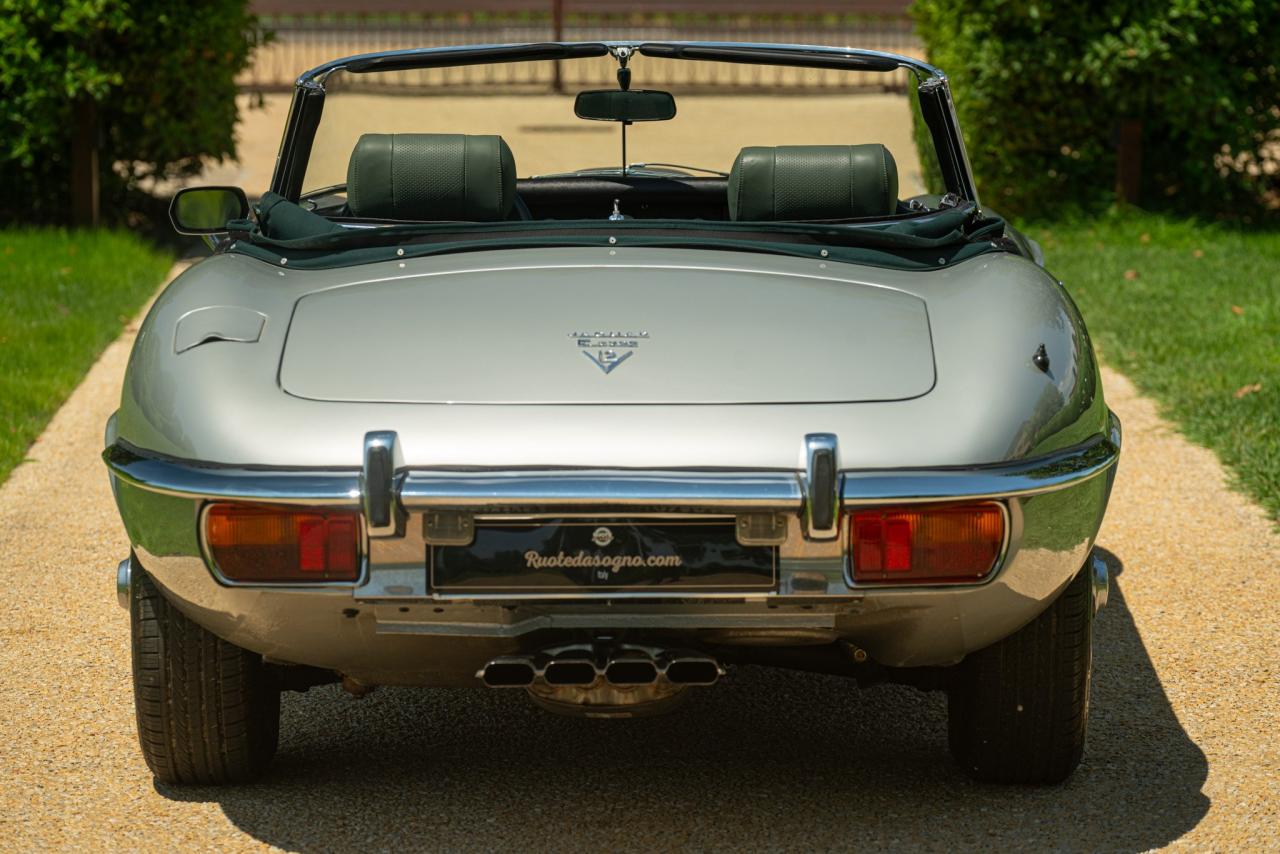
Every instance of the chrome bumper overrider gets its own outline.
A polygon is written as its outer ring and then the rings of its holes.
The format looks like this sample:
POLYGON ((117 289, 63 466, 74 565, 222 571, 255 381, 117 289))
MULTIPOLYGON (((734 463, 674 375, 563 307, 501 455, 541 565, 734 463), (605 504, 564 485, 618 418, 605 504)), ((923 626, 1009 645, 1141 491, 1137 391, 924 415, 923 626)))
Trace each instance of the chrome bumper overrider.
POLYGON ((1103 558, 1096 551, 1090 554, 1089 572, 1090 572, 1093 608, 1095 614, 1106 605, 1109 597, 1110 575, 1108 566, 1103 558))
MULTIPOLYGON (((807 467, 793 471, 736 472, 599 470, 445 471, 404 467, 394 433, 371 434, 363 464, 340 470, 300 471, 203 464, 159 457, 117 442, 104 452, 137 563, 123 562, 118 572, 118 592, 127 606, 129 575, 140 565, 187 615, 228 640, 280 660, 339 669, 375 683, 467 684, 486 660, 525 651, 524 638, 546 632, 615 629, 695 633, 716 643, 848 639, 882 663, 899 666, 949 663, 1008 634, 1035 617, 1086 562, 1106 505, 1120 447, 1120 423, 1111 415, 1107 432, 1039 458, 998 465, 924 470, 823 471, 840 459, 824 434, 809 436, 807 467), (444 514, 464 518, 547 514, 566 515, 708 514, 774 522, 779 551, 777 585, 772 591, 685 594, 637 592, 539 596, 445 594, 430 588, 424 561, 432 536, 454 529, 431 525, 444 514), (999 568, 981 584, 945 587, 871 587, 853 584, 846 564, 847 532, 837 522, 843 509, 859 505, 978 499, 999 501, 1006 511, 1008 538, 999 568), (204 556, 197 520, 209 499, 347 507, 362 510, 368 539, 362 577, 356 584, 300 586, 233 585, 217 578, 204 556)), ((1105 564, 1094 566, 1095 602, 1099 608, 1106 598, 1105 564)))
POLYGON ((128 610, 130 606, 130 600, 132 593, 132 558, 126 558, 118 564, 116 572, 116 591, 118 602, 123 609, 128 610))

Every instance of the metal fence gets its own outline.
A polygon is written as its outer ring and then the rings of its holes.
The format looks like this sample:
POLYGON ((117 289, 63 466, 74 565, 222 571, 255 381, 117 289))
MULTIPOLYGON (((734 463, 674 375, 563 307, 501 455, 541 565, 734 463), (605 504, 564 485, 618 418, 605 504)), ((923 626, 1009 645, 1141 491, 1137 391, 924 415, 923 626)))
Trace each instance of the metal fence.
MULTIPOLYGON (((357 6, 318 0, 260 0, 253 5, 264 25, 275 33, 273 42, 259 50, 240 83, 248 89, 275 90, 289 88, 300 72, 337 57, 375 51, 462 44, 617 39, 777 42, 850 46, 921 56, 921 48, 906 11, 910 0, 660 0, 635 4, 643 8, 631 10, 623 3, 600 0, 488 0, 478 3, 446 0, 372 0, 357 6)), ((906 91, 906 73, 856 72, 638 58, 635 78, 645 86, 661 86, 679 91, 778 90, 797 93, 855 89, 906 91)), ((613 85, 616 65, 608 58, 560 62, 537 62, 408 71, 348 77, 341 85, 384 91, 513 92, 613 85)))

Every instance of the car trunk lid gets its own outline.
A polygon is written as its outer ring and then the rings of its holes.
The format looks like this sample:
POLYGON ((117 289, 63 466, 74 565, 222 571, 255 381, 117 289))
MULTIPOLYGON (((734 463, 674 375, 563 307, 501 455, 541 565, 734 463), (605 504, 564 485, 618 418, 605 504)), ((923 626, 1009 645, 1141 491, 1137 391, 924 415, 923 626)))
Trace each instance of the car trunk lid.
POLYGON ((921 396, 933 387, 935 375, 927 313, 923 300, 898 290, 812 275, 691 267, 583 265, 447 272, 355 284, 304 295, 296 305, 280 366, 280 385, 291 395, 324 401, 486 404, 731 404, 891 401, 921 396))

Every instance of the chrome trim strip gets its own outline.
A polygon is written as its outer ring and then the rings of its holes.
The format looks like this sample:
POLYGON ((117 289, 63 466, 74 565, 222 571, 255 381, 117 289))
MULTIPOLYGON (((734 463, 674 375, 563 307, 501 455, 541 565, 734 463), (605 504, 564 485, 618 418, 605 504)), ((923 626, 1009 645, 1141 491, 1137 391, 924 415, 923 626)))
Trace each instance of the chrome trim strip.
POLYGON ((848 471, 842 474, 842 501, 845 506, 879 504, 887 502, 912 503, 957 499, 970 500, 1024 497, 1057 490, 1084 482, 1106 471, 1117 462, 1120 448, 1120 426, 1115 414, 1111 412, 1108 435, 1099 434, 1083 443, 1043 457, 995 466, 932 470, 848 471))
POLYGON ((797 475, 789 472, 731 473, 648 472, 600 470, 572 471, 527 471, 455 473, 410 470, 405 477, 399 497, 407 510, 441 507, 499 509, 518 507, 544 508, 548 507, 632 508, 641 507, 696 509, 738 508, 785 510, 799 510, 803 498, 797 475))
POLYGON ((103 458, 112 475, 125 482, 156 493, 178 497, 220 499, 361 508, 359 470, 312 471, 204 464, 152 455, 117 443, 104 451, 103 458))
MULTIPOLYGON (((610 601, 639 601, 644 600, 661 601, 729 601, 739 603, 761 603, 779 600, 778 581, 772 586, 753 589, 670 589, 618 588, 597 592, 570 592, 559 590, 544 592, 497 592, 493 593, 457 592, 430 590, 429 597, 433 602, 448 603, 490 603, 501 602, 576 603, 610 601)), ((829 600, 837 597, 824 593, 814 593, 807 598, 829 600)), ((837 594, 847 600, 858 597, 854 590, 837 594)), ((794 598, 804 598, 804 594, 794 594, 794 598)))
MULTIPOLYGON (((799 472, 714 472, 614 470, 446 472, 408 469, 400 473, 400 500, 407 511, 441 507, 504 510, 528 508, 538 511, 554 507, 599 509, 648 507, 683 512, 717 509, 799 511, 805 501, 799 472)), ((841 472, 841 501, 846 505, 897 502, 998 499, 1033 495, 1077 485, 1107 471, 1119 459, 1120 423, 1112 413, 1108 432, 1048 455, 1011 463, 948 469, 853 470, 841 472)), ((151 491, 174 496, 362 508, 359 470, 342 471, 303 471, 203 464, 151 456, 118 443, 104 451, 104 459, 115 478, 151 491)))
POLYGON ((379 635, 394 634, 484 637, 515 637, 544 629, 654 628, 685 629, 724 628, 744 629, 759 628, 802 628, 835 629, 836 613, 815 611, 795 613, 738 614, 666 613, 640 614, 623 614, 597 613, 540 615, 526 618, 513 623, 402 621, 385 621, 381 612, 374 631, 379 635))
POLYGON ((805 504, 804 515, 806 537, 815 540, 831 540, 838 536, 839 513, 841 480, 838 469, 838 445, 836 436, 828 433, 815 433, 805 435, 805 504))

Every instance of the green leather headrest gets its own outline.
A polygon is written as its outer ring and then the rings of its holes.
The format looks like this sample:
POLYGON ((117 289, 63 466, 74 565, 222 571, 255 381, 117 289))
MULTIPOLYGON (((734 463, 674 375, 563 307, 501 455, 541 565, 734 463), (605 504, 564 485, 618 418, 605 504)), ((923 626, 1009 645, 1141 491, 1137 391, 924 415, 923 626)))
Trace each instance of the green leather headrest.
POLYGON ((891 153, 882 144, 744 147, 733 164, 728 183, 728 202, 731 219, 745 221, 818 220, 881 216, 895 213, 897 206, 898 180, 896 164, 891 153))
POLYGON ((440 221, 495 221, 507 219, 515 200, 516 173, 513 154, 501 136, 448 134, 363 134, 351 154, 347 175, 347 204, 353 216, 386 219, 440 221))

